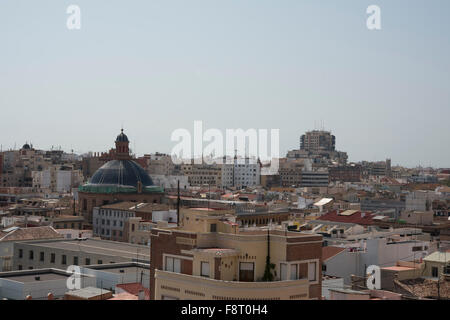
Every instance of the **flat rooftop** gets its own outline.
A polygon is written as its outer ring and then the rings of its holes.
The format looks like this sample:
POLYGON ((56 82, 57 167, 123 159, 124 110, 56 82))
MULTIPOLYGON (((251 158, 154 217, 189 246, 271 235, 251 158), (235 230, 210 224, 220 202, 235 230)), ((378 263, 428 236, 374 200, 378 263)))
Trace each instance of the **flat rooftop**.
POLYGON ((109 265, 105 264, 102 265, 89 266, 85 266, 85 268, 107 272, 118 274, 122 273, 121 270, 123 270, 125 274, 126 273, 136 273, 140 275, 143 271, 145 275, 149 275, 150 271, 150 266, 147 268, 140 266, 116 266, 116 264, 109 265))
MULTIPOLYGON (((35 270, 26 270, 7 272, 0 273, 0 279, 5 279, 19 282, 24 283, 31 283, 49 281, 60 280, 64 280, 70 277, 72 275, 62 270, 50 269, 37 269, 35 270), (39 276, 39 280, 35 279, 39 276)), ((83 277, 89 277, 84 275, 80 275, 83 277)))
POLYGON ((18 274, 18 275, 0 276, 0 278, 8 279, 11 280, 24 283, 43 281, 60 280, 66 279, 71 276, 69 275, 65 275, 57 273, 48 272, 46 273, 23 275, 18 274), (40 280, 36 280, 36 277, 40 277, 40 280))
POLYGON ((68 295, 77 297, 87 299, 94 297, 111 293, 112 292, 104 289, 93 287, 88 287, 81 289, 67 292, 68 295))
POLYGON ((136 258, 140 260, 150 260, 150 248, 147 246, 113 241, 93 239, 89 239, 83 240, 76 240, 78 239, 68 240, 42 241, 28 241, 25 243, 41 247, 60 249, 70 251, 81 252, 104 255, 117 256, 131 259, 136 258))
POLYGON ((393 266, 389 267, 385 267, 381 268, 382 270, 399 271, 404 271, 415 270, 415 269, 411 267, 399 266, 393 266))

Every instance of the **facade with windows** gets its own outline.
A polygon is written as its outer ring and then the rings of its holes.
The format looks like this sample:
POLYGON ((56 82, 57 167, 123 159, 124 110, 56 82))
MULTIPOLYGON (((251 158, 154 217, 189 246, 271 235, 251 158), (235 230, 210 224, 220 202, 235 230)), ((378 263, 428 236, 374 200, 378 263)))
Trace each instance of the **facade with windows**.
POLYGON ((425 257, 423 260, 425 264, 424 272, 424 276, 434 278, 442 278, 442 276, 450 276, 450 253, 445 251, 436 251, 431 254, 425 257))
POLYGON ((247 158, 243 159, 239 159, 235 157, 233 163, 224 163, 222 166, 222 187, 231 188, 229 187, 242 188, 247 187, 256 186, 260 185, 261 166, 259 162, 254 159, 247 158))
POLYGON ((14 247, 13 264, 12 270, 28 270, 46 268, 51 268, 66 269, 71 265, 87 266, 89 265, 106 264, 139 261, 137 262, 149 263, 150 258, 148 246, 144 246, 126 243, 94 239, 88 239, 84 240, 78 239, 59 239, 57 240, 25 241, 16 243, 14 247))
POLYGON ((130 219, 137 218, 147 221, 155 221, 172 220, 176 223, 176 214, 173 210, 169 210, 167 205, 147 203, 121 202, 94 208, 93 213, 93 234, 103 239, 117 241, 145 244, 140 241, 131 240, 132 234, 136 231, 136 226, 130 223, 130 219))
POLYGON ((255 229, 251 231, 236 230, 236 233, 224 232, 191 232, 173 228, 172 229, 154 228, 152 232, 151 251, 152 259, 150 269, 150 290, 152 299, 210 299, 215 300, 240 299, 321 299, 321 258, 322 236, 276 230, 255 229), (264 274, 268 254, 275 267, 272 269, 273 281, 265 281, 264 274))
POLYGON ((124 232, 125 224, 130 217, 135 217, 135 213, 133 211, 121 210, 117 210, 106 208, 100 207, 102 208, 94 208, 93 213, 93 230, 94 236, 98 236, 103 239, 107 239, 117 241, 124 241, 124 232))

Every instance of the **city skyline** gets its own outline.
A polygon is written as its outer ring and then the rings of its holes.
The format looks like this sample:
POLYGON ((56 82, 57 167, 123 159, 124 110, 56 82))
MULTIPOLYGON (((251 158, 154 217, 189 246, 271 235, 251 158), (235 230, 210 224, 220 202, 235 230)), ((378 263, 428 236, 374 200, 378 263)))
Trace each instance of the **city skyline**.
MULTIPOLYGON (((14 147, 6 148, 2 144, 0 151, 19 150, 26 144, 37 150, 49 151, 50 150, 59 150, 69 154, 74 154, 81 156, 90 154, 94 155, 97 154, 108 153, 110 149, 115 148, 110 138, 110 144, 99 150, 92 150, 80 151, 75 148, 66 149, 61 146, 51 145, 51 148, 44 148, 37 146, 30 140, 26 140, 23 144, 15 142, 14 147)), ((137 157, 141 157, 145 155, 154 154, 166 154, 171 155, 171 152, 167 150, 155 150, 139 152, 135 151, 134 147, 130 147, 130 153, 137 157)), ((383 162, 387 159, 393 160, 388 156, 378 159, 362 159, 356 160, 352 159, 351 155, 348 155, 348 163, 375 162, 383 162)), ((398 166, 408 168, 417 168, 421 167, 426 168, 430 167, 435 169, 448 168, 444 166, 442 167, 424 164, 418 164, 414 166, 409 166, 396 162, 394 158, 393 166, 398 166)), ((280 152, 280 158, 286 158, 288 151, 295 150, 300 150, 300 146, 298 144, 297 146, 289 149, 284 152, 280 152)), ((315 128, 307 131, 325 131, 333 134, 333 132, 322 127, 320 128, 315 128)), ((182 158, 185 159, 195 159, 198 157, 194 156, 190 158, 182 158)), ((226 154, 225 157, 233 157, 233 155, 226 154)), ((204 140, 204 146, 210 143, 204 140)), ((346 150, 339 150, 337 147, 336 150, 346 152, 346 150)), ((222 157, 213 157, 213 159, 218 159, 222 157)), ((133 139, 130 142, 134 146, 133 139)), ((175 146, 176 142, 170 142, 175 146)), ((208 154, 203 156, 208 157, 208 154)))

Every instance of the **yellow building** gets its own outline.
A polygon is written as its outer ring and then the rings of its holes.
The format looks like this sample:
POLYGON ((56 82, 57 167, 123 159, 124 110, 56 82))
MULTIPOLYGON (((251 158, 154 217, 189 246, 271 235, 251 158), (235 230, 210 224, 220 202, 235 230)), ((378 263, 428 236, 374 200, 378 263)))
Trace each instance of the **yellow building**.
POLYGON ((225 218, 226 215, 199 214, 198 210, 184 210, 180 218, 181 225, 177 228, 152 228, 151 233, 151 271, 150 290, 152 299, 210 299, 219 300, 242 299, 266 299, 281 300, 304 299, 321 299, 321 289, 322 237, 317 235, 263 228, 239 229, 237 224, 225 218), (270 273, 273 278, 268 281, 266 269, 268 256, 271 264, 270 273))

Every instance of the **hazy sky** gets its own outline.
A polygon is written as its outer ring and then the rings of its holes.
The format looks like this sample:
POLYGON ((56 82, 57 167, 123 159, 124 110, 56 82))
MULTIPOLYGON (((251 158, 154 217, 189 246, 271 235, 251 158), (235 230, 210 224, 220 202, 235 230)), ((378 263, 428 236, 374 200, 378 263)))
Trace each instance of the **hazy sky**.
POLYGON ((4 149, 19 146, 31 140, 35 148, 44 149, 56 146, 77 152, 106 151, 111 147, 122 125, 138 155, 157 151, 170 152, 175 143, 170 141, 171 132, 179 127, 193 131, 193 120, 202 120, 205 128, 280 128, 280 154, 299 147, 299 136, 321 121, 336 135, 338 150, 347 151, 350 161, 392 159, 393 164, 450 167, 450 1, 446 0, 308 0, 102 0, 40 1, 0 0, 0 143, 4 149), (372 4, 380 5, 382 30, 372 32, 366 28, 366 8, 372 4), (71 3, 81 7, 81 30, 69 31, 66 26, 67 8, 71 3))

